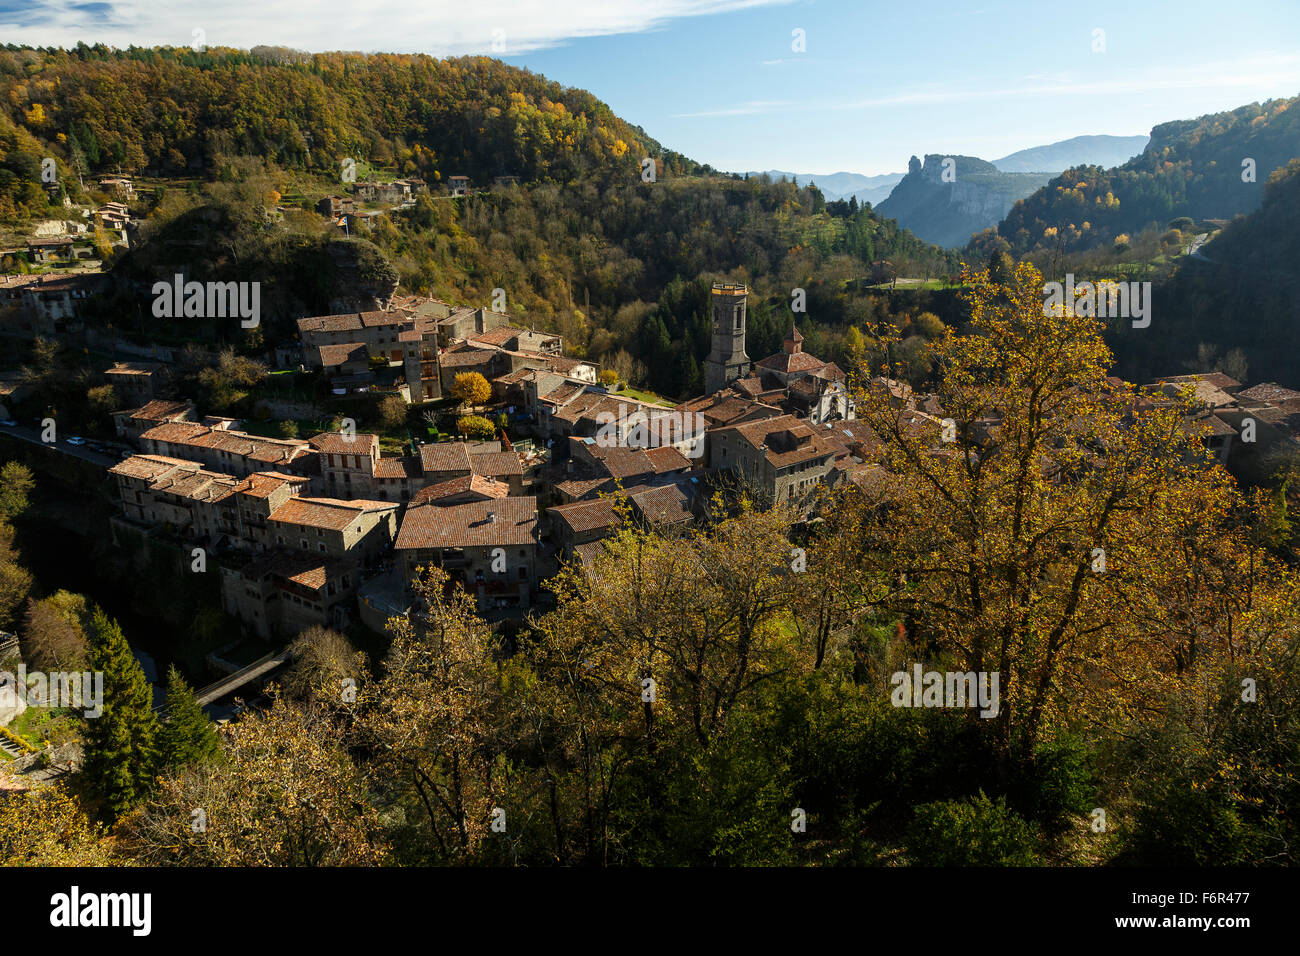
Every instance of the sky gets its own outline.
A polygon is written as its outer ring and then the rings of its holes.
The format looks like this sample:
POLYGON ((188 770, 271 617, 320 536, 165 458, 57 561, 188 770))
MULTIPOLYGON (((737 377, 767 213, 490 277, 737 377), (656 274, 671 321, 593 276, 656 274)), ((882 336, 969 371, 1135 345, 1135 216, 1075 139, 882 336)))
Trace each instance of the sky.
POLYGON ((1154 124, 1300 93, 1300 0, 1093 1, 1089 4, 984 0, 916 3, 902 0, 698 0, 260 0, 0 0, 0 42, 72 47, 79 41, 127 45, 287 46, 314 52, 333 50, 489 55, 593 93, 665 146, 721 169, 874 174, 905 171, 908 156, 937 152, 989 158, 1083 134, 1145 135, 1154 124))

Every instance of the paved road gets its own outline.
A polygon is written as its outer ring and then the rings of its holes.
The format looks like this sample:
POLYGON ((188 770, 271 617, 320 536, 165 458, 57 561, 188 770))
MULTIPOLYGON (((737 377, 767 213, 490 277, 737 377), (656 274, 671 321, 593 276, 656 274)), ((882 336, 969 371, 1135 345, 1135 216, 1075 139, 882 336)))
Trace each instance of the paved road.
POLYGON ((7 434, 33 444, 40 445, 90 462, 107 468, 119 462, 119 458, 94 452, 86 445, 77 446, 69 445, 64 437, 60 437, 56 443, 44 443, 40 437, 40 430, 19 424, 14 426, 0 426, 0 434, 7 434))

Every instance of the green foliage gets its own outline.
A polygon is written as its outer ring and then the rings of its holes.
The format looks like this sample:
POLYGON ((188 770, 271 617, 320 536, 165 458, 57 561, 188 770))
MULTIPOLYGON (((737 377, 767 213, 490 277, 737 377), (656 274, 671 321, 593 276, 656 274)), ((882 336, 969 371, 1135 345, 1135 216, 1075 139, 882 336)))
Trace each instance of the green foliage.
POLYGON ((166 711, 167 717, 158 734, 159 767, 173 769, 213 760, 220 754, 220 745, 214 726, 202 711, 193 691, 173 664, 167 673, 166 711))
POLYGON ((119 626, 99 608, 94 613, 89 668, 103 674, 102 715, 85 719, 82 777, 86 790, 99 801, 102 814, 109 820, 115 819, 136 804, 149 790, 157 758, 156 744, 158 729, 153 711, 150 687, 119 626))
POLYGON ((7 461, 0 470, 0 520, 9 521, 26 510, 29 502, 29 494, 35 485, 34 476, 28 467, 16 461, 7 461))
POLYGON ((1135 235, 1148 226, 1159 227, 1177 217, 1193 220, 1228 219, 1259 207, 1265 181, 1274 170, 1283 166, 1300 152, 1300 113, 1295 108, 1298 99, 1275 99, 1193 119, 1156 125, 1144 153, 1111 170, 1091 165, 1067 170, 1013 208, 997 229, 1019 254, 1038 248, 1084 249, 1117 240, 1121 234, 1135 235), (1255 182, 1243 180, 1243 159, 1254 160, 1255 182))
POLYGON ((458 433, 467 438, 482 440, 491 440, 496 434, 495 427, 491 421, 481 416, 467 415, 458 418, 456 425, 458 433))
POLYGON ((975 797, 962 800, 924 804, 916 808, 914 819, 906 830, 904 841, 911 864, 923 866, 1033 866, 1038 862, 1034 832, 1027 823, 1007 807, 1003 797, 992 802, 982 791, 975 797))

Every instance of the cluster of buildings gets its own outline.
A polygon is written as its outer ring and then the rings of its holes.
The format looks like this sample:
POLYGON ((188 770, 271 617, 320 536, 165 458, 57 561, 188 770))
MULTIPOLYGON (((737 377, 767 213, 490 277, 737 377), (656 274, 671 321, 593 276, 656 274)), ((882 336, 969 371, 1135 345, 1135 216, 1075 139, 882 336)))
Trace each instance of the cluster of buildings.
POLYGON ((407 454, 382 456, 377 435, 328 432, 302 439, 250 435, 231 419, 197 416, 193 404, 161 397, 156 365, 120 362, 111 375, 124 394, 148 401, 115 415, 118 434, 139 450, 112 468, 123 506, 117 532, 164 529, 217 559, 226 609, 265 637, 290 635, 311 622, 345 626, 358 614, 367 621, 366 582, 382 578, 407 584, 422 566, 438 564, 488 612, 531 607, 541 581, 566 561, 593 562, 604 539, 629 520, 670 533, 693 522, 707 471, 736 470, 772 498, 807 505, 817 484, 839 481, 853 470, 852 407, 841 370, 802 352, 801 337, 793 328, 781 353, 751 364, 744 352, 744 294, 721 284, 714 290, 715 349, 708 366, 714 394, 672 407, 627 398, 597 384, 597 366, 565 356, 561 337, 513 326, 506 315, 413 297, 396 298, 384 311, 304 318, 298 323, 305 362, 340 377, 372 375, 382 365, 399 370, 413 401, 442 396, 461 371, 480 371, 498 398, 525 409, 550 460, 540 465, 502 441, 413 444, 407 454))
MULTIPOLYGON (((518 407, 549 455, 526 458, 508 441, 412 444, 405 454, 384 456, 376 435, 327 432, 304 439, 248 435, 231 419, 197 417, 192 404, 160 398, 149 366, 125 363, 113 372, 117 380, 140 379, 141 407, 116 414, 118 433, 140 451, 113 468, 122 500, 121 529, 167 529, 218 557, 226 608, 264 637, 288 636, 310 623, 383 625, 374 596, 383 586, 386 611, 402 610, 408 585, 422 567, 438 565, 488 613, 518 613, 536 602, 541 582, 568 561, 590 568, 609 537, 629 522, 670 535, 688 529, 700 513, 709 479, 726 474, 761 504, 782 504, 807 515, 817 507, 820 489, 882 481, 871 452, 876 439, 859 419, 842 369, 803 351, 803 337, 792 326, 779 353, 754 361, 746 354, 746 288, 719 282, 712 291, 712 347, 705 366, 706 394, 671 407, 633 399, 599 384, 596 365, 565 356, 561 337, 514 326, 506 315, 411 296, 397 297, 382 311, 302 318, 298 324, 306 364, 325 370, 341 388, 388 368, 401 379, 412 402, 441 397, 461 371, 481 371, 498 401, 518 407)), ((1145 392, 1142 401, 1172 401, 1175 391, 1191 387, 1197 400, 1193 418, 1210 425, 1209 445, 1222 461, 1294 440, 1300 432, 1300 393, 1269 384, 1248 388, 1218 373, 1167 379, 1145 392)), ((905 427, 931 437, 939 455, 946 414, 935 396, 916 394, 904 383, 877 378, 868 387, 883 391, 905 427)), ((998 424, 992 420, 974 425, 991 434, 998 424)))
POLYGON ((458 373, 477 372, 493 384, 497 396, 504 396, 522 377, 515 374, 530 371, 550 372, 588 384, 597 382, 598 366, 563 355, 563 337, 509 325, 509 316, 482 308, 455 307, 437 300, 414 295, 391 299, 386 310, 305 317, 297 322, 304 366, 324 371, 335 394, 343 395, 393 383, 408 402, 417 403, 439 399, 450 390, 458 373))

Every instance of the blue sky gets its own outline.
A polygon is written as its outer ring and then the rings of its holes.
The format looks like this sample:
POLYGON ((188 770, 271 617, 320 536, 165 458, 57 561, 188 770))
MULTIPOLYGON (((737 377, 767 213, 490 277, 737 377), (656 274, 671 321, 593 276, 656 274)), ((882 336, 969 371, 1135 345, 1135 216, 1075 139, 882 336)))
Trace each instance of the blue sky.
POLYGON ((781 168, 825 174, 841 170, 871 174, 905 170, 908 156, 935 152, 993 157, 1085 133, 1144 134, 1157 122, 1194 116, 1268 98, 1300 94, 1300 2, 1289 0, 1070 3, 981 0, 930 3, 866 0, 337 0, 107 0, 0 0, 0 36, 9 42, 72 46, 79 40, 117 45, 189 45, 197 29, 212 46, 281 44, 311 51, 351 50, 495 55, 569 85, 588 89, 665 145, 726 170, 781 168), (803 30, 804 52, 792 50, 794 30, 803 30), (1104 31, 1104 52, 1094 52, 1095 30, 1104 31))

